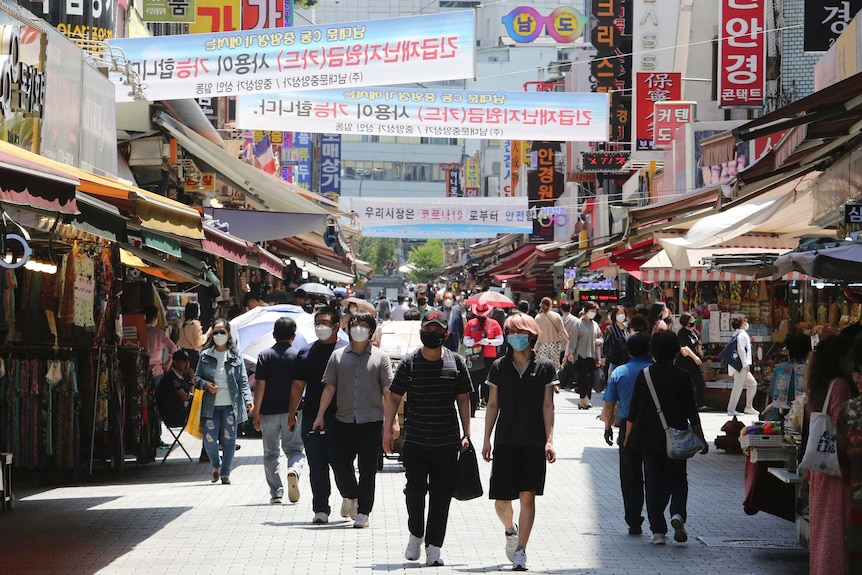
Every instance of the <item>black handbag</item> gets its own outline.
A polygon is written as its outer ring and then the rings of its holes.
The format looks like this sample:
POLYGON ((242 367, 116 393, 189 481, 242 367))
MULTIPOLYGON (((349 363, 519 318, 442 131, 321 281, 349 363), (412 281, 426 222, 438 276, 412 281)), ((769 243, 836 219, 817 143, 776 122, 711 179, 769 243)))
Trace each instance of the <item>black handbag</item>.
POLYGON ((483 489, 479 474, 477 457, 472 442, 468 439, 469 445, 467 450, 459 454, 456 488, 453 497, 460 501, 467 501, 483 496, 483 489))

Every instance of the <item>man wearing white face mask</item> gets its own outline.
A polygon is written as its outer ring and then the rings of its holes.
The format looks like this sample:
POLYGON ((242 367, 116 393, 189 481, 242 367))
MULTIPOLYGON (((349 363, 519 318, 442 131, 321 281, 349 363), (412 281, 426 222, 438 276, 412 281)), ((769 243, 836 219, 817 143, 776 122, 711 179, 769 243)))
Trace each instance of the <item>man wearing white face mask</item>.
POLYGON ((463 313, 461 307, 455 301, 454 294, 448 289, 443 296, 443 305, 439 308, 445 317, 448 324, 447 330, 448 334, 444 342, 444 346, 452 351, 458 352, 461 341, 464 335, 464 326, 463 313))
MULTIPOLYGON (((384 400, 388 400, 389 390, 393 375, 388 355, 370 343, 369 339, 376 328, 376 321, 369 312, 357 311, 352 316, 348 327, 351 345, 334 351, 327 364, 323 377, 324 386, 317 415, 312 427, 313 431, 324 429, 326 411, 335 396, 336 408, 331 440, 336 444, 332 467, 343 496, 356 502, 351 512, 355 509, 355 528, 369 528, 369 516, 373 508, 377 467, 382 445, 384 410, 384 400), (358 457, 359 480, 357 484, 352 461, 358 457)), ((397 438, 400 428, 396 417, 392 427, 393 436, 397 438)))

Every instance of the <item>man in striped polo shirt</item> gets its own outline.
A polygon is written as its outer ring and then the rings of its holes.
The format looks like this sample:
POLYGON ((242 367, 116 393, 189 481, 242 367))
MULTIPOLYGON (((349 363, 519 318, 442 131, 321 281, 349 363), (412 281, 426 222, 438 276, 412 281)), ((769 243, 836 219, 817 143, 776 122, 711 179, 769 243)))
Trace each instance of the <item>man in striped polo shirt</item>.
POLYGON ((406 559, 413 561, 420 559, 423 540, 426 548, 426 566, 442 566, 441 549, 445 535, 450 503, 456 486, 458 454, 468 448, 470 431, 470 393, 473 388, 464 358, 442 346, 447 336, 448 320, 439 310, 431 310, 425 316, 420 327, 421 348, 409 354, 399 363, 390 386, 384 421, 383 449, 392 454, 394 441, 392 426, 402 397, 408 392, 405 413, 405 425, 402 458, 406 471, 406 486, 405 491, 410 535, 405 554, 406 559), (428 497, 427 521, 425 514, 426 493, 428 497))

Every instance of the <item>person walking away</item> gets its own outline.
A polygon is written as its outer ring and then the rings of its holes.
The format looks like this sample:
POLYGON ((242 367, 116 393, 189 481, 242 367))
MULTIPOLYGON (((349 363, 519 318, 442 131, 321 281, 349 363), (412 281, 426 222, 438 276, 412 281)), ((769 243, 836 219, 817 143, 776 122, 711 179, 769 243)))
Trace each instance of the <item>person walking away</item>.
POLYGON ((481 397, 482 401, 486 402, 488 393, 485 381, 491 365, 497 357, 497 347, 503 344, 504 340, 502 328, 499 323, 489 317, 492 308, 486 304, 473 304, 472 311, 474 317, 466 323, 463 344, 482 359, 481 363, 468 363, 471 373, 471 379, 475 383, 471 398, 471 416, 474 416, 481 397))
POLYGON ((184 312, 184 320, 179 331, 178 347, 186 351, 189 357, 190 367, 193 371, 196 370, 202 346, 207 342, 211 332, 211 327, 204 333, 199 319, 200 313, 200 308, 198 302, 189 302, 186 306, 184 312))
POLYGON ((625 310, 623 306, 618 305, 611 308, 609 318, 612 322, 603 333, 603 342, 602 351, 607 363, 607 373, 608 379, 616 367, 623 365, 629 361, 629 352, 627 346, 627 341, 629 337, 629 333, 626 324, 626 317, 625 310))
POLYGON ((284 488, 280 472, 280 451, 284 452, 287 462, 288 501, 295 503, 300 499, 299 481, 304 465, 303 444, 300 429, 295 425, 289 425, 290 404, 292 385, 295 378, 298 351, 292 346, 297 328, 296 321, 288 317, 279 317, 273 327, 274 346, 259 353, 255 374, 254 404, 258 406, 253 419, 255 429, 261 432, 264 455, 263 460, 266 480, 270 490, 270 504, 281 505, 284 493, 284 488))
MULTIPOLYGON (((847 511, 851 506, 851 493, 847 477, 838 477, 811 470, 809 474, 809 575, 830 575, 847 573, 846 543, 844 536, 847 519, 847 511)), ((807 401, 805 410, 806 422, 812 413, 825 410, 834 423, 838 423, 843 405, 859 394, 852 379, 850 344, 847 339, 839 336, 833 336, 822 339, 812 354, 808 374, 807 401)), ((803 437, 803 446, 807 441, 807 426, 803 437)))
POLYGON ((604 404, 602 416, 604 423, 604 439, 609 446, 613 444, 613 431, 612 427, 614 408, 618 403, 619 411, 620 429, 617 440, 619 448, 619 476, 624 508, 624 517, 630 535, 640 535, 642 532, 644 496, 644 484, 643 465, 641 453, 623 445, 632 396, 637 376, 644 369, 652 364, 649 354, 650 335, 646 333, 639 333, 632 336, 628 341, 627 349, 631 359, 612 371, 604 395, 604 404))
POLYGON ((737 338, 737 352, 742 365, 741 370, 737 371, 733 366, 728 365, 728 372, 733 378, 733 386, 727 408, 727 416, 758 415, 757 411, 753 408, 753 402, 756 392, 756 381, 751 373, 752 357, 751 341, 747 331, 749 325, 745 316, 733 316, 731 320, 731 326, 735 331, 732 336, 737 338), (744 386, 746 390, 746 401, 744 411, 741 413, 736 410, 744 386))
POLYGON ((660 331, 667 331, 669 328, 668 318, 670 317, 670 312, 667 307, 665 302, 659 301, 653 303, 649 310, 648 318, 647 319, 652 335, 660 331))
POLYGON ((378 294, 378 298, 376 303, 377 315, 377 320, 381 323, 390 319, 391 313, 391 304, 386 296, 384 291, 381 290, 378 294))
POLYGON ((405 558, 411 561, 419 560, 424 541, 427 566, 440 566, 444 564, 441 553, 447 527, 449 508, 456 484, 458 469, 458 453, 468 450, 470 433, 470 394, 472 386, 464 358, 443 346, 448 334, 448 321, 443 312, 434 310, 428 313, 420 329, 422 347, 401 360, 395 372, 386 406, 383 428, 383 450, 391 454, 394 448, 393 425, 402 397, 407 394, 402 460, 405 468, 406 482, 405 490, 409 535, 405 558), (426 495, 428 502, 427 519, 425 513, 426 495))
POLYGON ((592 407, 590 400, 592 389, 594 374, 597 367, 598 347, 602 345, 604 341, 598 325, 594 320, 598 307, 596 303, 587 301, 583 307, 583 315, 578 318, 575 327, 569 335, 569 339, 565 353, 567 361, 574 365, 577 375, 577 387, 580 397, 577 409, 588 409, 592 407))
MULTIPOLYGON (((312 429, 324 430, 326 411, 333 399, 337 399, 333 433, 336 450, 333 471, 344 496, 352 500, 351 515, 355 514, 354 528, 366 528, 370 526, 369 516, 373 509, 377 468, 382 444, 382 429, 384 413, 384 403, 389 394, 388 388, 392 380, 392 370, 388 355, 370 344, 369 339, 376 327, 376 321, 370 313, 356 310, 351 318, 349 328, 350 345, 334 351, 328 361, 323 378, 325 385, 312 429), (358 457, 359 480, 357 484, 353 462, 358 457)), ((396 418, 392 431, 395 438, 400 431, 396 418)))
MULTIPOLYGON (((333 351, 348 346, 347 342, 338 337, 338 329, 341 319, 337 308, 327 306, 317 309, 314 318, 314 328, 317 340, 299 351, 292 388, 288 422, 289 427, 294 428, 298 425, 298 412, 302 410, 300 429, 305 448, 312 496, 313 524, 328 524, 331 510, 329 503, 331 487, 329 470, 334 461, 334 441, 325 433, 311 433, 313 423, 319 409, 321 396, 324 388, 323 379, 324 370, 333 351)), ((324 430, 333 430, 336 406, 333 401, 324 413, 324 430)), ((351 499, 343 498, 341 512, 342 517, 349 517, 351 499)))
POLYGON ((464 335, 465 327, 462 307, 456 302, 452 291, 448 290, 443 294, 443 304, 439 309, 444 315, 447 321, 447 336, 444 345, 447 349, 457 353, 460 347, 464 335))
POLYGON ((674 541, 681 543, 686 542, 688 537, 686 530, 688 489, 687 474, 687 460, 673 460, 668 457, 666 449, 666 436, 644 374, 648 369, 663 414, 669 427, 677 429, 687 429, 689 425, 704 444, 700 454, 707 454, 708 448, 694 401, 691 379, 688 373, 672 364, 679 351, 679 339, 673 332, 665 330, 653 335, 650 344, 650 351, 655 363, 637 375, 626 424, 625 448, 642 453, 647 514, 652 534, 652 544, 665 545, 667 529, 665 510, 670 502, 671 525, 674 529, 674 541))
POLYGON ((409 304, 405 300, 405 296, 399 295, 397 298, 397 304, 393 308, 391 312, 390 318, 394 321, 403 321, 405 312, 409 309, 409 304))
POLYGON ((539 327, 539 336, 537 342, 537 352, 551 360, 556 370, 559 371, 562 352, 568 341, 568 335, 565 330, 562 318, 559 314, 551 309, 552 301, 549 297, 544 297, 540 302, 540 310, 535 317, 536 322, 539 327))
POLYGON ((703 356, 701 351, 700 338, 695 327, 695 319, 691 314, 683 313, 680 317, 680 323, 681 327, 677 334, 680 342, 680 349, 675 361, 676 365, 689 373, 692 379, 695 403, 699 410, 705 406, 704 394, 705 390, 705 382, 700 368, 703 356))
POLYGON ((505 552, 515 571, 527 571, 526 550, 535 518, 535 498, 543 494, 546 474, 546 463, 554 463, 557 458, 553 443, 554 419, 554 386, 556 382, 556 372, 551 361, 533 351, 540 330, 534 319, 524 313, 515 313, 506 320, 505 328, 511 352, 494 362, 488 374, 489 396, 485 420, 484 440, 482 454, 485 461, 492 461, 489 498, 495 501, 495 510, 505 529, 505 552), (519 524, 515 524, 512 501, 516 499, 520 501, 519 524), (496 427, 493 450, 490 436, 496 427))
POLYGON ((237 425, 246 421, 250 412, 254 412, 254 404, 243 359, 233 345, 229 323, 224 319, 219 319, 214 322, 211 338, 211 344, 202 351, 195 379, 196 388, 205 390, 201 408, 204 447, 212 465, 212 483, 218 482, 220 478, 223 484, 230 484, 230 474, 236 449, 237 425), (224 451, 220 457, 218 446, 220 439, 224 451))

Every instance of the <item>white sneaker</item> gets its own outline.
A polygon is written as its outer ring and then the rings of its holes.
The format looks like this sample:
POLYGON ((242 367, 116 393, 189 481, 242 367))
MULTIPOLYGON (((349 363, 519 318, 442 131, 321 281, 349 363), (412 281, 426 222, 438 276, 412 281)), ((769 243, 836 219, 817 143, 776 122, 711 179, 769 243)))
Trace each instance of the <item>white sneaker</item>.
POLYGON ((353 527, 356 528, 366 528, 370 526, 369 515, 360 513, 356 517, 353 527))
POLYGON ((437 546, 432 545, 428 545, 426 548, 426 566, 443 566, 444 563, 441 557, 441 548, 437 546))
POLYGON ((517 524, 513 524, 514 533, 510 534, 504 531, 505 537, 505 550, 506 556, 509 561, 514 561, 516 546, 517 548, 518 534, 518 528, 517 524))
POLYGON ((423 542, 422 538, 410 534, 407 547, 406 547, 404 555, 406 560, 413 561, 418 561, 421 555, 421 547, 423 542))
POLYGON ((665 534, 661 533, 653 533, 651 541, 653 545, 666 545, 666 538, 665 534))
POLYGON ((351 499, 349 509, 348 515, 352 520, 356 520, 358 516, 358 499, 351 499))
POLYGON ((281 505, 282 503, 282 499, 283 498, 275 496, 277 497, 272 497, 270 500, 270 504, 273 505, 281 505))
POLYGON ((341 517, 345 518, 350 517, 351 499, 343 498, 340 513, 341 517))
POLYGON ((755 415, 759 416, 759 412, 753 408, 747 408, 742 412, 746 415, 755 415))
POLYGON ((741 416, 744 414, 735 410, 729 410, 727 413, 728 417, 732 417, 737 416, 735 417, 741 416))
POLYGON ((686 542, 688 538, 687 533, 685 529, 684 522, 681 515, 676 514, 671 517, 671 525, 674 529, 674 541, 681 543, 686 542))
POLYGON ((518 548, 514 551, 513 564, 513 571, 527 571, 528 569, 526 563, 526 548, 518 548))
POLYGON ((298 482, 299 477, 296 471, 290 469, 287 474, 288 490, 288 500, 293 503, 299 502, 300 497, 300 492, 298 482))
POLYGON ((329 515, 323 512, 318 512, 314 515, 312 523, 315 524, 328 524, 329 520, 329 515))

